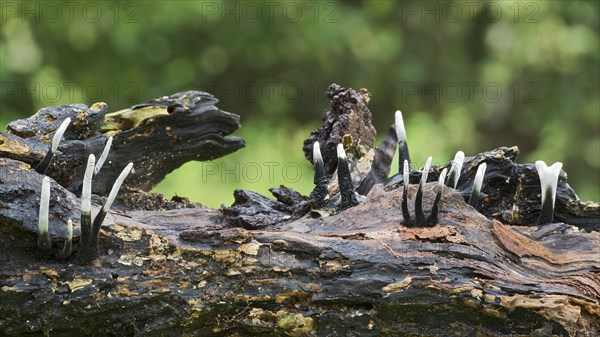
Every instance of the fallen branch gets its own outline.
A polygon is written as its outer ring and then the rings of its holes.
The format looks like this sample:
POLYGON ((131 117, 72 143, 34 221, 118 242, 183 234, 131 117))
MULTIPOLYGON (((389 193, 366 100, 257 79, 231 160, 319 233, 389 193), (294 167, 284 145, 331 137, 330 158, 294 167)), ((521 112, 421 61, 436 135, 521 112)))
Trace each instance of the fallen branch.
MULTIPOLYGON (((347 152, 354 186, 363 186, 369 194, 360 196, 360 204, 344 210, 334 207, 341 201, 336 175, 330 174, 323 208, 314 208, 310 199, 283 187, 272 189, 277 201, 249 191, 236 191, 236 202, 230 208, 216 210, 194 205, 181 198, 170 202, 145 192, 179 163, 231 152, 243 145, 243 140, 224 137, 239 126, 237 116, 220 113, 206 94, 192 94, 198 101, 163 97, 157 105, 168 113, 139 119, 132 116, 155 103, 113 114, 79 106, 92 120, 82 119, 85 128, 70 127, 48 170, 51 183, 48 229, 54 250, 60 252, 68 236, 67 219, 74 219, 73 250, 80 250, 79 197, 80 167, 90 153, 101 153, 108 135, 114 137, 111 153, 94 183, 91 214, 99 213, 104 195, 128 159, 134 158, 135 173, 125 180, 125 192, 107 215, 99 234, 99 257, 89 266, 74 263, 77 256, 40 258, 36 251, 41 182, 44 176, 32 169, 49 149, 38 141, 51 133, 47 124, 12 123, 11 133, 0 133, 0 303, 0 334, 142 335, 155 334, 218 336, 243 335, 308 336, 451 335, 547 335, 594 336, 600 329, 599 203, 581 203, 567 184, 564 172, 559 176, 554 217, 560 222, 537 226, 541 206, 539 181, 534 164, 516 164, 517 148, 502 148, 465 158, 456 189, 446 186, 440 199, 438 221, 433 227, 405 226, 402 207, 404 177, 400 173, 381 184, 381 173, 370 173, 371 166, 385 171, 390 142, 378 154, 356 138, 361 133, 348 127, 347 152), (467 204, 477 167, 488 164, 477 209, 467 204), (108 128, 117 115, 140 122, 108 128), (172 157, 164 157, 168 148, 172 157)), ((452 166, 432 167, 422 191, 424 210, 431 210, 442 170, 452 166)), ((415 170, 408 173, 407 208, 412 215, 421 171, 415 170)), ((65 111, 76 121, 78 115, 65 106, 47 111, 65 111)), ((351 105, 355 94, 350 88, 343 97, 351 105)), ((347 114, 358 111, 348 104, 347 114)))

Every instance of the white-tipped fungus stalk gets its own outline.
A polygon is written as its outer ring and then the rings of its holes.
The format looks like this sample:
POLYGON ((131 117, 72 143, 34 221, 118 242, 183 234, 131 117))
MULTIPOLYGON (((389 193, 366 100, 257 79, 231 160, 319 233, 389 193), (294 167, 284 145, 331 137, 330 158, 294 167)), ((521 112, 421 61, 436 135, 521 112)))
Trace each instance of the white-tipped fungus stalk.
POLYGON ((81 213, 91 213, 91 197, 92 183, 95 160, 95 156, 90 153, 87 163, 82 186, 81 205, 81 213))
POLYGON ((51 148, 54 153, 56 152, 65 132, 69 125, 71 121, 71 118, 67 117, 61 124, 53 137, 52 146, 51 148))
POLYGON ((38 223, 38 237, 37 246, 39 250, 42 254, 46 254, 52 251, 52 243, 50 239, 48 228, 49 216, 50 183, 50 177, 44 177, 42 181, 41 197, 40 202, 39 214, 38 223))
POLYGON ((435 197, 431 212, 427 219, 427 226, 433 226, 437 224, 439 215, 439 207, 441 199, 443 193, 444 183, 447 174, 447 170, 448 169, 444 168, 441 173, 438 182, 438 190, 435 197))
POLYGON ((81 200, 81 227, 80 248, 79 257, 84 261, 89 261, 88 257, 90 250, 91 228, 91 199, 92 181, 95 164, 95 156, 91 153, 88 158, 88 159, 83 181, 81 200))
POLYGON ((402 208, 402 212, 404 220, 405 225, 409 226, 410 225, 414 225, 410 215, 408 208, 408 201, 409 179, 409 165, 408 160, 404 160, 403 169, 403 187, 402 208))
POLYGON ((411 160, 408 146, 406 133, 404 125, 403 118, 401 111, 397 110, 395 114, 395 125, 396 133, 398 140, 399 165, 399 172, 402 173, 404 168, 403 164, 405 160, 409 162, 409 170, 410 168, 411 160))
POLYGON ((341 202, 340 209, 344 210, 359 204, 357 197, 356 197, 349 168, 344 149, 342 144, 338 144, 337 147, 338 164, 337 166, 338 178, 338 182, 341 195, 341 202))
POLYGON ((51 146, 49 150, 44 157, 40 163, 35 167, 35 171, 41 174, 45 174, 50 164, 53 157, 57 150, 61 140, 65 132, 71 121, 71 118, 66 118, 59 127, 54 134, 51 146))
POLYGON ((94 169, 94 176, 96 176, 102 167, 110 151, 112 145, 113 137, 109 137, 106 143, 102 153, 97 162, 94 169))
POLYGON ((129 174, 133 169, 133 163, 129 163, 122 171, 113 185, 110 192, 106 202, 102 209, 102 211, 108 212, 118 193, 124 181, 129 174))
POLYGON ((541 198, 542 204, 540 216, 538 220, 538 225, 552 223, 554 219, 554 208, 556 197, 558 181, 559 176, 562 166, 562 162, 557 162, 548 167, 544 161, 536 161, 535 164, 539 175, 541 190, 541 198))
POLYGON ((315 186, 310 196, 311 203, 313 208, 322 208, 325 204, 325 199, 328 193, 327 185, 328 183, 327 178, 325 174, 325 168, 323 159, 321 154, 319 142, 315 142, 313 146, 313 160, 315 173, 314 174, 314 182, 315 186))
POLYGON ((476 209, 479 202, 479 198, 482 185, 484 176, 485 176, 486 167, 487 167, 486 163, 482 163, 478 168, 477 172, 476 173, 473 185, 471 195, 469 199, 469 204, 476 209))
POLYGON ((317 184, 324 176, 325 178, 325 168, 323 159, 321 154, 319 141, 318 143, 318 141, 314 143, 313 148, 313 161, 315 173, 314 176, 314 184, 317 184))
POLYGON ((448 175, 448 180, 446 185, 451 188, 456 189, 460 176, 460 175, 464 161, 465 155, 464 157, 464 152, 460 151, 458 151, 455 156, 453 162, 452 160, 451 168, 448 175))
POLYGON ((58 254, 58 258, 63 259, 69 257, 72 251, 72 246, 73 228, 72 221, 70 218, 67 222, 67 238, 64 245, 63 249, 59 255, 58 254))
POLYGON ((100 211, 96 216, 93 222, 91 229, 91 236, 89 244, 90 251, 90 255, 91 259, 96 259, 99 255, 98 247, 99 233, 101 226, 113 203, 124 181, 129 174, 133 168, 133 163, 129 163, 122 171, 116 180, 112 187, 108 197, 105 203, 100 211))
POLYGON ((423 211, 422 204, 423 188, 427 180, 432 160, 431 156, 427 158, 427 159, 424 167, 421 174, 421 177, 416 194, 415 201, 415 214, 416 222, 419 226, 424 224, 426 219, 423 211))

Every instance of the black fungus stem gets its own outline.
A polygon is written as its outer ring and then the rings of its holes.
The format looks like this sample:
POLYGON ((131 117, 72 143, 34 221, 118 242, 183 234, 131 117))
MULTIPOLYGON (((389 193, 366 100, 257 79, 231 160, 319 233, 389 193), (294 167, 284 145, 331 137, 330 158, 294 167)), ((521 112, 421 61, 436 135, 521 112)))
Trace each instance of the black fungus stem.
POLYGON ((103 207, 100 211, 96 216, 92 224, 91 229, 89 245, 90 243, 90 250, 89 248, 91 259, 95 259, 99 257, 99 232, 103 222, 105 218, 108 213, 103 207))
POLYGON ((416 224, 418 225, 422 225, 424 224, 426 219, 423 210, 422 200, 423 196, 423 184, 420 183, 417 190, 415 198, 415 210, 416 224))
POLYGON ((427 181, 428 176, 431 163, 433 157, 428 157, 426 161, 425 165, 421 172, 421 176, 416 195, 415 200, 415 208, 416 226, 424 226, 426 219, 423 211, 423 207, 422 203, 424 186, 427 181))
POLYGON ((434 226, 438 223, 439 217, 439 212, 441 199, 443 192, 444 185, 444 181, 446 177, 447 169, 444 169, 440 175, 438 185, 438 190, 435 197, 431 212, 427 219, 426 226, 434 226))
POLYGON ((65 246, 64 246, 62 251, 61 252, 58 256, 58 258, 63 259, 65 259, 70 256, 70 255, 72 251, 72 241, 70 240, 66 240, 65 242, 65 246))
POLYGON ((408 203, 409 181, 410 177, 409 172, 409 164, 407 160, 403 160, 403 187, 402 208, 402 212, 404 220, 404 225, 409 226, 415 225, 410 215, 408 207, 408 203))
POLYGON ((37 246, 39 251, 41 255, 47 255, 52 252, 52 242, 50 238, 49 233, 47 230, 46 232, 38 236, 37 246))
MULTIPOLYGON (((426 222, 428 226, 433 226, 437 224, 439 215, 439 206, 442 194, 439 191, 436 195, 432 209, 430 214, 428 217, 426 222)), ((439 189, 442 190, 442 188, 439 189)))
POLYGON ((81 212, 81 233, 79 245, 79 253, 78 257, 81 262, 86 263, 90 263, 93 259, 91 247, 91 212, 81 212))
POLYGON ((404 160, 407 160, 409 165, 409 172, 410 174, 411 161, 407 141, 399 141, 398 143, 399 163, 399 173, 402 174, 403 172, 403 164, 404 160))
POLYGON ((538 220, 538 225, 548 224, 553 222, 554 218, 554 209, 552 201, 553 197, 553 191, 551 186, 547 186, 544 192, 544 201, 542 205, 540 216, 538 220))
POLYGON ((315 159, 314 168, 315 170, 313 183, 316 185, 317 184, 324 178, 325 178, 325 169, 323 160, 320 158, 316 160, 315 159))
POLYGON ((479 190, 474 189, 471 194, 468 204, 474 208, 477 208, 479 200, 479 190))
POLYGON ((70 219, 68 222, 68 235, 64 245, 63 250, 56 256, 60 259, 65 259, 71 255, 72 251, 72 233, 73 231, 72 226, 72 222, 70 219))
POLYGON ((51 148, 50 148, 44 157, 35 168, 35 171, 39 173, 40 174, 45 175, 48 169, 52 159, 54 155, 54 153, 51 148))
POLYGON ((402 212, 404 220, 404 224, 407 226, 410 226, 414 224, 411 218, 408 207, 408 184, 405 184, 404 187, 403 191, 402 204, 402 212))
MULTIPOLYGON (((338 154, 338 165, 337 169, 338 173, 338 180, 341 197, 342 201, 340 207, 343 210, 355 206, 359 204, 355 194, 350 171, 345 155, 341 156, 338 154)), ((339 154, 339 146, 338 148, 338 152, 339 154)))
POLYGON ((326 177, 322 177, 320 181, 317 182, 313 190, 310 195, 311 205, 313 209, 321 208, 325 206, 325 199, 327 195, 328 191, 327 187, 328 183, 326 177))

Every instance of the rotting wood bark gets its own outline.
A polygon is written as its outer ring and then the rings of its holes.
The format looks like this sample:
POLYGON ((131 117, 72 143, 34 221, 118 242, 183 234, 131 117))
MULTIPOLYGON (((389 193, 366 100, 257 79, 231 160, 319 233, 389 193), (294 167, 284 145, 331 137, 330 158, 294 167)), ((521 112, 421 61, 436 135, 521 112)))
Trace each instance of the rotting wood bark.
MULTIPOLYGON (((47 146, 12 134, 1 133, 0 156, 0 334, 100 335, 311 336, 489 335, 494 336, 533 335, 595 336, 600 329, 600 244, 598 203, 580 203, 561 174, 555 219, 564 223, 534 226, 539 210, 539 181, 531 164, 515 164, 517 148, 503 148, 466 158, 464 171, 456 191, 447 188, 442 199, 439 224, 429 228, 402 227, 400 178, 392 178, 387 187, 375 185, 360 205, 330 216, 314 218, 305 198, 283 187, 273 190, 276 202, 253 192, 236 191, 236 203, 229 209, 215 210, 191 204, 183 198, 168 202, 144 191, 162 179, 162 173, 151 174, 157 166, 135 168, 150 174, 150 183, 132 179, 129 191, 121 196, 121 205, 108 216, 100 238, 101 256, 93 266, 79 266, 71 260, 41 260, 36 253, 37 210, 42 176, 30 168, 41 159, 47 146), (485 180, 480 213, 464 201, 478 163, 486 161, 490 176, 485 180)), ((75 167, 86 158, 90 148, 101 152, 103 143, 94 140, 110 131, 97 126, 101 119, 88 112, 92 121, 69 137, 48 174, 56 180, 51 184, 50 233, 56 249, 62 248, 68 217, 78 223, 77 171, 69 180, 65 160, 75 167), (65 156, 65 149, 84 149, 81 154, 65 156)), ((175 113, 129 126, 129 130, 150 130, 158 118, 164 131, 169 125, 161 119, 184 112, 177 104, 165 105, 175 113)), ((158 127, 152 132, 137 133, 140 145, 164 141, 158 127)), ((368 175, 360 158, 350 165, 358 183, 368 175)), ((435 183, 426 184, 424 209, 429 209, 436 191, 435 183)), ((187 148, 180 161, 207 157, 192 152, 206 148, 187 148)), ((443 166, 431 169, 429 181, 435 181, 443 166)), ((139 166, 154 154, 139 151, 139 166)), ((113 156, 119 157, 131 154, 116 145, 113 156)), ((93 201, 93 215, 102 204, 98 195, 93 201)), ((192 129, 203 119, 199 116, 184 127, 192 129)), ((410 183, 417 183, 421 174, 413 172, 410 183)), ((335 178, 329 186, 335 201, 335 178)), ((414 200, 415 186, 411 186, 409 200, 414 200)), ((103 187, 95 186, 96 193, 103 194, 103 187)), ((217 133, 221 140, 229 132, 217 133)))
POLYGON ((167 174, 189 161, 196 160, 211 160, 226 155, 245 146, 243 139, 236 137, 226 137, 240 127, 239 116, 219 109, 214 105, 219 101, 210 94, 194 91, 189 91, 159 98, 119 111, 108 114, 106 103, 96 103, 89 108, 82 103, 42 109, 30 118, 16 121, 8 124, 6 133, 0 134, 0 156, 11 158, 30 164, 37 164, 48 150, 51 135, 65 118, 70 117, 73 121, 72 126, 68 128, 59 150, 47 174, 73 192, 79 192, 88 154, 100 155, 109 136, 114 136, 113 147, 100 174, 95 178, 93 188, 95 194, 106 195, 115 179, 128 162, 133 162, 135 170, 126 181, 125 186, 149 190, 165 178, 167 174))

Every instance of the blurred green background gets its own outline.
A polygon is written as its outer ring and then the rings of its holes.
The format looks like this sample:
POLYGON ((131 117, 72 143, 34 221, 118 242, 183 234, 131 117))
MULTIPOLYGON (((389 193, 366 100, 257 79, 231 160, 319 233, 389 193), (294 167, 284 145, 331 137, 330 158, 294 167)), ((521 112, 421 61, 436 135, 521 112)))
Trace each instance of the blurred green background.
POLYGON ((235 187, 267 193, 267 188, 284 184, 307 194, 312 188, 312 169, 301 152, 302 142, 311 130, 321 125, 321 113, 330 105, 322 93, 331 82, 357 89, 364 87, 372 92, 370 107, 380 136, 385 134, 397 108, 403 111, 413 160, 418 164, 431 154, 437 163, 447 163, 459 149, 468 156, 503 145, 518 145, 521 150, 520 162, 563 162, 571 184, 582 199, 600 201, 600 63, 599 28, 600 6, 598 1, 469 1, 465 2, 369 1, 302 1, 273 2, 253 1, 38 2, 2 1, 1 6, 0 75, 1 87, 0 123, 4 131, 7 122, 31 115, 42 107, 61 104, 107 102, 112 112, 156 97, 190 89, 209 91, 221 100, 219 108, 241 115, 243 127, 235 134, 247 139, 247 147, 229 156, 209 163, 188 163, 168 176, 154 191, 170 196, 177 194, 209 206, 230 205, 235 187))

